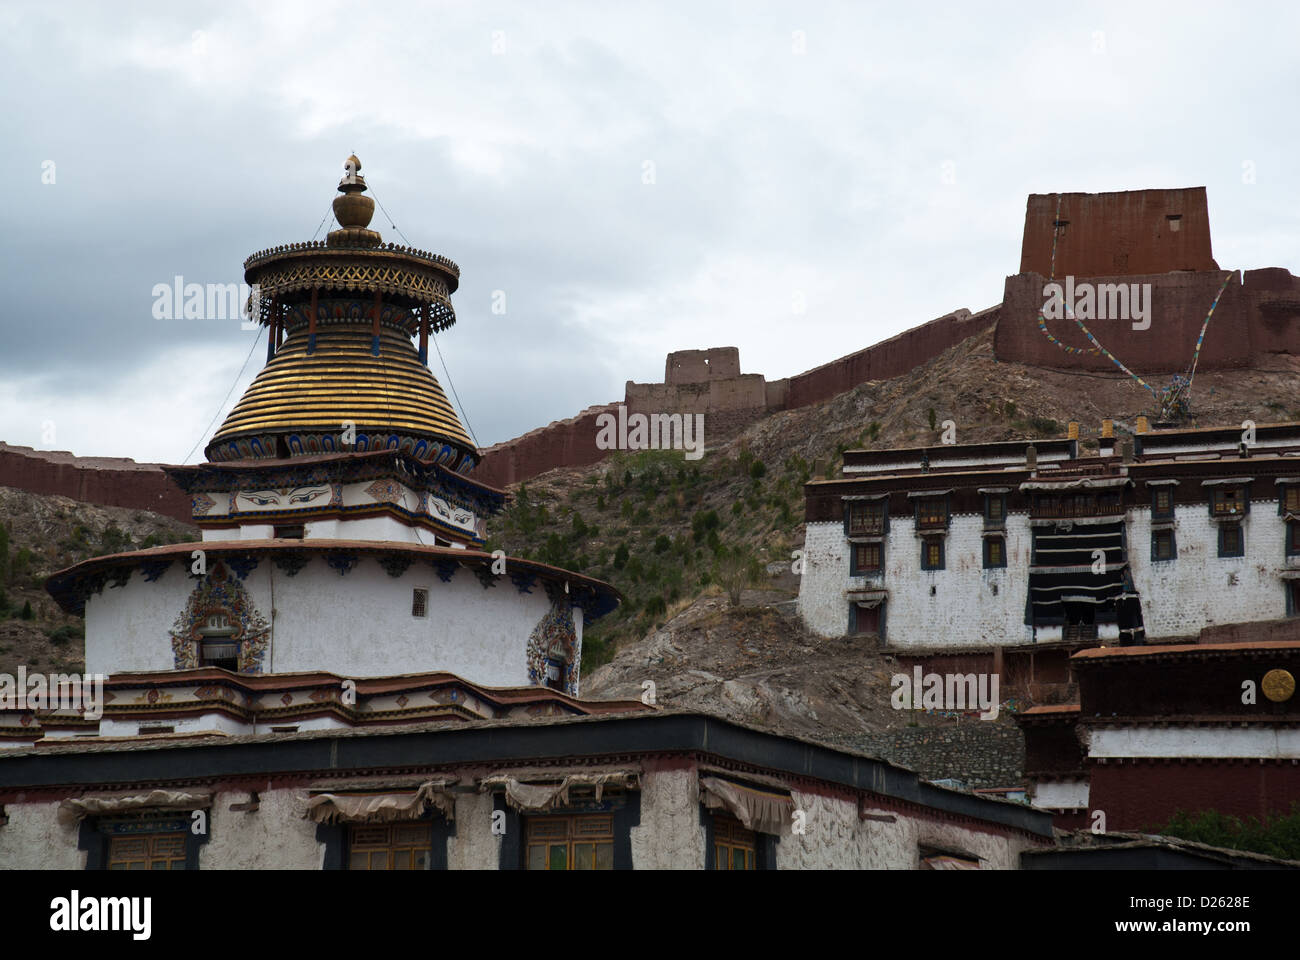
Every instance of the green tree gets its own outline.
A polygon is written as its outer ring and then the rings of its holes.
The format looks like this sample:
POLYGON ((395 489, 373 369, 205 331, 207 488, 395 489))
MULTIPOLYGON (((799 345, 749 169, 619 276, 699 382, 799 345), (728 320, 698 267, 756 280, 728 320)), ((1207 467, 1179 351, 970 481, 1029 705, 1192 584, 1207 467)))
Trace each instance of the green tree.
POLYGON ((33 613, 30 601, 25 601, 20 614, 21 619, 24 620, 29 621, 33 619, 33 613))
POLYGON ((730 603, 733 607, 740 606, 742 590, 758 581, 761 575, 761 568, 756 557, 741 543, 731 548, 720 550, 715 567, 715 578, 728 595, 730 603))

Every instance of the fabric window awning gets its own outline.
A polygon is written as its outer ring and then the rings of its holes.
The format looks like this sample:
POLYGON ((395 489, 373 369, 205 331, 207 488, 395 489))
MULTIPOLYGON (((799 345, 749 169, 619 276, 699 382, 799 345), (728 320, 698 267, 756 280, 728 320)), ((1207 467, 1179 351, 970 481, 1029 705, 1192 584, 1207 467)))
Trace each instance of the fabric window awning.
POLYGON ((403 791, 328 793, 317 794, 310 799, 304 818, 319 823, 384 823, 393 821, 419 819, 431 808, 438 810, 448 820, 454 820, 454 797, 448 789, 455 779, 428 780, 413 790, 403 791))
POLYGON ((727 810, 747 829, 762 833, 785 836, 791 833, 791 816, 794 810, 794 802, 788 790, 756 784, 743 784, 735 781, 712 776, 701 776, 700 781, 701 800, 708 810, 727 810))
POLYGON ((189 792, 159 789, 143 794, 121 795, 102 797, 89 797, 64 800, 59 806, 57 817, 60 823, 66 826, 74 824, 89 816, 112 815, 152 811, 167 812, 190 811, 210 808, 213 795, 209 792, 189 792))
POLYGON ((942 870, 980 870, 979 861, 950 855, 936 855, 922 858, 921 869, 942 870))
POLYGON ((1104 489, 1120 487, 1124 486, 1130 482, 1127 477, 1118 477, 1114 478, 1083 478, 1075 480, 1053 481, 1027 481, 1020 484, 1020 491, 1056 491, 1076 489, 1104 489))
POLYGON ((479 790, 486 792, 503 788, 508 805, 519 812, 538 813, 569 805, 570 791, 576 787, 594 787, 596 801, 600 803, 605 788, 611 786, 626 788, 636 787, 637 772, 627 769, 578 772, 554 774, 499 774, 486 777, 479 782, 479 790))

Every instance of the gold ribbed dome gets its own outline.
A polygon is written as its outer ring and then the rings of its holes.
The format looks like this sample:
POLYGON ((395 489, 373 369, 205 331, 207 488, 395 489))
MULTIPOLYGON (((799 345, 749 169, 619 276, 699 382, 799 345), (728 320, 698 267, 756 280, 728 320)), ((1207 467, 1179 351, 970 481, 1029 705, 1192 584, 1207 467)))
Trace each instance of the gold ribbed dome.
POLYGON ((317 335, 314 352, 308 353, 309 336, 301 325, 260 372, 214 436, 207 449, 208 460, 223 460, 307 455, 345 450, 406 449, 420 458, 460 469, 477 460, 476 451, 439 383, 421 361, 409 338, 387 326, 381 331, 379 356, 373 356, 371 324, 348 323, 323 326, 317 335), (348 421, 355 425, 356 440, 353 446, 341 445, 340 438, 348 421))

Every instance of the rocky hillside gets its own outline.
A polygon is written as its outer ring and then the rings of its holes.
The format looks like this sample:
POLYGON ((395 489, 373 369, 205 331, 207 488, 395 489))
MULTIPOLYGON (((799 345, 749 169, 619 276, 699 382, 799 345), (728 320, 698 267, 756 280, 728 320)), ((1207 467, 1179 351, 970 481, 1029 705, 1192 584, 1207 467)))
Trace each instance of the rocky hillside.
MULTIPOLYGON (((1083 452, 1096 451, 1096 433, 1104 417, 1132 424, 1139 414, 1152 414, 1150 394, 1126 377, 1067 373, 994 360, 990 330, 969 339, 903 377, 866 384, 818 405, 773 414, 693 463, 674 451, 618 454, 590 467, 550 472, 514 489, 515 500, 503 523, 495 524, 493 544, 516 554, 578 569, 614 583, 628 599, 620 610, 596 624, 588 634, 584 661, 588 671, 608 660, 615 649, 656 630, 705 590, 754 584, 769 575, 788 575, 792 551, 803 544, 803 483, 814 475, 835 476, 845 448, 937 444, 944 420, 954 421, 958 443, 1063 436, 1070 419, 1083 424, 1083 452)), ((1279 357, 1276 370, 1199 373, 1193 395, 1193 410, 1202 425, 1300 419, 1300 396, 1295 392, 1300 358, 1279 357)))
MULTIPOLYGON (((893 710, 888 679, 896 670, 889 654, 857 639, 820 640, 807 635, 792 612, 799 581, 791 569, 791 553, 803 544, 803 484, 814 475, 834 476, 844 449, 938 443, 943 420, 955 421, 959 443, 1062 435, 1071 419, 1084 424, 1084 451, 1096 450, 1095 431, 1104 417, 1130 422, 1150 409, 1150 395, 1126 378, 1045 370, 994 360, 991 331, 970 338, 904 377, 866 384, 818 405, 774 414, 692 463, 675 452, 622 453, 587 468, 553 471, 514 489, 513 502, 493 526, 489 547, 590 573, 613 583, 627 599, 620 609, 590 627, 585 636, 583 695, 599 697, 641 696, 645 680, 653 680, 659 704, 696 707, 787 732, 852 746, 913 767, 929 778, 957 777, 976 787, 1016 783, 1024 747, 1007 709, 996 722, 893 710)), ((82 655, 80 620, 62 614, 41 588, 47 574, 91 555, 196 538, 198 530, 162 516, 0 489, 0 523, 7 533, 0 604, 0 670, 78 668, 82 655)), ((1300 419, 1300 358, 1278 358, 1275 369, 1199 374, 1192 404, 1201 425, 1300 419)))
POLYGON ((44 581, 51 573, 92 556, 199 538, 197 528, 157 514, 122 508, 96 506, 56 496, 43 496, 0 486, 0 672, 12 674, 20 663, 32 671, 80 671, 84 659, 82 619, 64 614, 44 589, 44 581))
MULTIPOLYGON (((852 746, 913 768, 929 778, 958 778, 973 786, 1005 786, 1019 782, 1024 744, 1007 705, 998 721, 893 710, 889 701, 893 657, 858 639, 819 640, 805 633, 792 610, 799 583, 791 571, 791 553, 803 543, 803 483, 813 475, 835 476, 845 448, 938 444, 943 420, 954 420, 959 443, 1062 436, 1070 419, 1083 424, 1083 452, 1096 452, 1096 433, 1104 417, 1132 424, 1138 414, 1152 415, 1149 393, 1126 378, 1052 371, 994 360, 991 331, 971 338, 903 378, 868 383, 817 406, 774 414, 692 464, 669 452, 622 453, 591 467, 550 472, 522 486, 496 538, 506 551, 580 569, 616 584, 628 601, 585 634, 583 696, 640 696, 644 680, 653 680, 658 703, 675 707, 697 707, 788 732, 852 746)), ((1201 425, 1300 419, 1300 358, 1279 358, 1277 370, 1198 374, 1192 402, 1201 425)))
POLYGON ((612 660, 582 680, 584 697, 637 698, 652 690, 658 706, 699 709, 794 736, 821 740, 890 759, 933 779, 956 778, 973 787, 1009 786, 1019 782, 1023 763, 1023 740, 1008 708, 996 720, 982 721, 973 712, 964 714, 898 710, 892 707, 890 678, 901 670, 893 657, 877 648, 877 641, 856 637, 822 640, 805 633, 790 603, 779 600, 781 591, 746 590, 739 608, 722 596, 702 596, 643 639, 621 646, 612 660))

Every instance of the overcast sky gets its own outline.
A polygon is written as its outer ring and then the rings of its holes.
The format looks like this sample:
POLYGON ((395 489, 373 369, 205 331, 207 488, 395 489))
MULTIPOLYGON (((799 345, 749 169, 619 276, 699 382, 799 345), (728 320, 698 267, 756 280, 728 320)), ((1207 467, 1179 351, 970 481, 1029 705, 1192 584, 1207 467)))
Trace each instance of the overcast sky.
MULTIPOLYGON (((787 377, 963 306, 975 311, 1000 302, 1004 277, 1016 271, 1027 194, 1206 185, 1216 259, 1226 269, 1284 266, 1300 274, 1300 129, 1295 122, 1300 16, 1295 5, 1051 5, 750 3, 588 4, 244 3, 5 3, 0 6, 0 139, 6 195, 0 205, 0 441, 80 454, 190 463, 266 358, 237 320, 155 320, 154 284, 240 282, 244 257, 271 244, 310 240, 327 211, 347 154, 356 150, 375 197, 412 244, 451 257, 462 269, 455 326, 438 339, 477 442, 485 446, 622 396, 625 381, 660 382, 668 350, 738 345, 744 371, 787 377), (505 291, 505 314, 491 312, 496 290, 505 291)), ((371 226, 401 242, 379 211, 371 226)))

